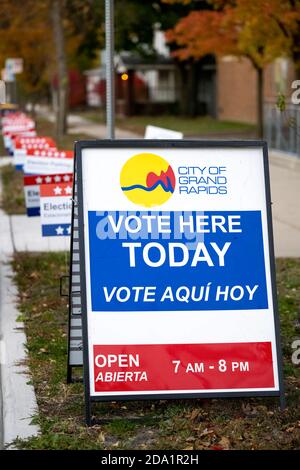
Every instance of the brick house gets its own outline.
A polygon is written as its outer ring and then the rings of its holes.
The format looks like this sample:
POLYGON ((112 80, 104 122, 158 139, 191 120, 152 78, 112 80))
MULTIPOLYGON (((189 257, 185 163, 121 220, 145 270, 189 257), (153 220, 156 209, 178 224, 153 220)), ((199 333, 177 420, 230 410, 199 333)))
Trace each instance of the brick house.
MULTIPOLYGON (((255 124, 257 119, 257 88, 256 90, 257 79, 256 72, 251 63, 248 59, 229 56, 217 60, 217 117, 221 120, 235 121, 255 124)), ((292 91, 291 84, 294 79, 294 72, 293 65, 288 59, 278 59, 264 69, 264 102, 275 104, 279 91, 289 97, 292 91)))

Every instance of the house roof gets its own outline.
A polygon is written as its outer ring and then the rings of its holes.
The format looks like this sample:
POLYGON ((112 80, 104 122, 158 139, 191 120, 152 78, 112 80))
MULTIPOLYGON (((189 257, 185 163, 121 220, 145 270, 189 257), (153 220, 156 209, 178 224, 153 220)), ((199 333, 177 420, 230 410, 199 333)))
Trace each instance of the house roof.
MULTIPOLYGON (((115 67, 117 71, 124 70, 124 72, 130 70, 171 70, 175 68, 175 63, 173 58, 164 56, 159 54, 148 56, 143 56, 135 52, 123 51, 115 56, 115 67)), ((84 74, 90 76, 99 76, 105 78, 106 63, 103 63, 100 67, 93 69, 85 71, 84 74)))
POLYGON ((142 70, 165 69, 171 69, 175 66, 173 58, 160 55, 142 56, 135 52, 127 52, 125 51, 120 53, 117 59, 117 68, 122 66, 128 70, 142 70))

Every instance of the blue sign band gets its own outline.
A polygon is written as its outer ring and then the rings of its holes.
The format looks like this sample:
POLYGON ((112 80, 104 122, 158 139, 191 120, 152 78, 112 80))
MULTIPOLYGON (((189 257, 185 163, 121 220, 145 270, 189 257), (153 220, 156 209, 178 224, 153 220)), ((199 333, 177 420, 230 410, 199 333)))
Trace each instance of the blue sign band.
POLYGON ((209 310, 255 310, 268 308, 261 214, 257 211, 157 212, 104 212, 88 211, 90 267, 92 311, 163 311, 186 310, 194 311, 209 310), (142 224, 139 231, 138 221, 151 214, 152 218, 142 224), (159 216, 164 217, 159 229, 154 219, 159 216), (132 216, 127 226, 123 223, 127 216, 132 216))

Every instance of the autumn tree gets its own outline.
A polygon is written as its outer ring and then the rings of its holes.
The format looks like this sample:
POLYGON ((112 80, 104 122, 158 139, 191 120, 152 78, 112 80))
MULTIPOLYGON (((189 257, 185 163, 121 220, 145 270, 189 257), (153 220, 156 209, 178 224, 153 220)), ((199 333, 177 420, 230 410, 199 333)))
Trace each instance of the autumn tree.
MULTIPOLYGON (((289 55, 292 48, 292 38, 289 29, 293 27, 299 15, 299 3, 287 0, 230 0, 210 0, 209 2, 215 9, 193 12, 178 22, 176 26, 167 32, 167 38, 170 43, 176 43, 178 49, 172 54, 182 60, 189 58, 198 59, 208 54, 215 54, 216 56, 233 55, 247 57, 251 62, 257 73, 257 90, 258 134, 261 138, 263 134, 263 73, 264 67, 278 57, 284 55, 289 55), (287 29, 283 31, 283 25, 287 29)), ((180 2, 189 3, 189 0, 164 0, 168 3, 180 2)))
POLYGON ((0 67, 4 67, 5 59, 9 57, 23 57, 24 71, 18 78, 26 95, 30 98, 31 102, 39 101, 43 97, 49 95, 49 91, 54 81, 57 85, 59 104, 57 108, 57 134, 59 138, 66 130, 67 101, 68 91, 68 66, 78 67, 82 70, 91 66, 103 42, 101 28, 103 4, 103 0, 0 0, 0 67))
POLYGON ((1 69, 5 64, 5 59, 9 57, 20 57, 24 59, 24 70, 20 77, 23 89, 25 93, 33 102, 38 100, 47 93, 49 79, 48 70, 52 52, 49 46, 51 39, 51 33, 42 20, 47 13, 44 2, 37 2, 33 0, 15 0, 12 2, 9 0, 0 0, 0 59, 1 69))

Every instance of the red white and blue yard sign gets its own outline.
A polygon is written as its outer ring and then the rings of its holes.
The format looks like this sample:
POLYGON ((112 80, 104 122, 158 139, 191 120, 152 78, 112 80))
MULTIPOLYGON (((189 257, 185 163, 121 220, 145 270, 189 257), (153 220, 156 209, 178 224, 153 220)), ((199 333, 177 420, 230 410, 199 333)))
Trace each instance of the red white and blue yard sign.
POLYGON ((28 137, 32 138, 36 136, 36 132, 37 131, 34 130, 30 131, 24 131, 16 133, 12 133, 8 131, 4 131, 2 132, 3 136, 4 146, 11 156, 12 155, 14 154, 14 142, 16 138, 20 136, 24 137, 28 137))
POLYGON ((71 236, 71 224, 72 202, 72 183, 60 183, 58 184, 42 184, 40 187, 40 208, 42 235, 46 237, 51 236, 71 236))
POLYGON ((61 173, 73 173, 73 168, 74 160, 72 151, 52 149, 45 149, 39 150, 31 149, 27 151, 25 159, 24 169, 24 173, 29 174, 43 174, 45 175, 61 173))
POLYGON ((21 112, 16 113, 11 113, 1 119, 2 128, 2 132, 4 140, 4 146, 12 155, 13 149, 12 137, 18 135, 25 135, 32 136, 36 135, 35 128, 35 122, 28 116, 21 112))
POLYGON ((17 170, 22 170, 24 165, 27 153, 30 150, 46 150, 50 148, 52 149, 56 149, 56 145, 53 139, 48 137, 17 137, 13 143, 13 161, 15 166, 17 170))
POLYGON ((79 214, 82 308, 85 348, 84 353, 87 395, 92 400, 140 397, 259 395, 280 395, 282 389, 271 221, 267 155, 265 144, 258 142, 213 143, 181 141, 117 142, 77 142, 79 214))
POLYGON ((40 186, 42 185, 62 183, 72 183, 73 179, 73 174, 68 174, 46 175, 24 175, 24 189, 26 208, 27 214, 29 217, 34 216, 40 216, 40 186))

